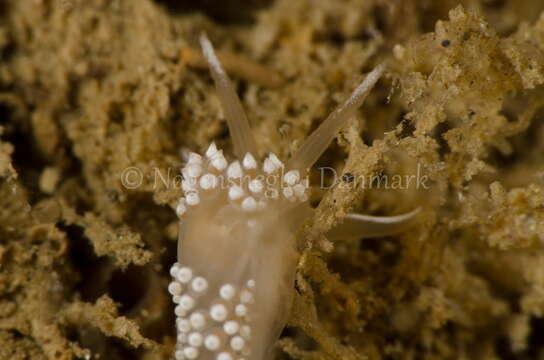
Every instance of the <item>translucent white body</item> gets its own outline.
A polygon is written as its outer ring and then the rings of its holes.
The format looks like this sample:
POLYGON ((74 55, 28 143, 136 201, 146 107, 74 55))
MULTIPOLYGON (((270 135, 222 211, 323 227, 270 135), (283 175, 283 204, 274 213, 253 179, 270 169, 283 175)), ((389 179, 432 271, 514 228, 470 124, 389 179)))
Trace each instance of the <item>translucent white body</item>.
POLYGON ((293 235, 295 227, 308 213, 307 204, 303 203, 294 208, 286 209, 271 207, 260 213, 250 215, 243 211, 230 206, 222 207, 225 198, 217 198, 201 204, 185 218, 181 227, 178 257, 179 263, 192 269, 195 275, 201 276, 208 281, 208 289, 204 294, 198 294, 188 291, 197 301, 192 313, 200 311, 207 312, 206 326, 198 331, 204 336, 215 328, 220 330, 225 338, 220 348, 216 351, 202 350, 200 359, 214 359, 220 352, 229 351, 233 353, 235 359, 242 357, 248 359, 264 359, 284 325, 289 308, 297 257, 293 235), (235 352, 228 340, 232 340, 239 332, 230 337, 224 329, 228 321, 234 321, 239 327, 249 326, 251 334, 246 340, 247 349, 235 352), (211 317, 210 312, 214 304, 226 305, 227 316, 216 321, 211 317), (236 311, 237 305, 245 305, 246 311, 241 314, 236 311))
MULTIPOLYGON (((294 235, 298 227, 312 213, 308 203, 308 183, 305 174, 330 144, 337 132, 354 113, 384 71, 383 64, 371 72, 348 99, 331 114, 300 148, 297 154, 284 165, 273 153, 261 161, 257 157, 256 145, 240 102, 218 60, 208 39, 203 34, 201 43, 226 116, 237 159, 230 162, 212 143, 204 155, 191 153, 183 170, 185 196, 180 199, 176 211, 180 219, 178 250, 178 262, 171 267, 172 281, 168 288, 176 305, 177 346, 174 355, 175 360, 188 359, 252 359, 259 360, 267 358, 286 321, 290 306, 297 258, 294 235)), ((375 236, 394 233, 396 229, 404 229, 417 211, 406 215, 389 218, 366 216, 349 216, 345 230, 338 228, 330 233, 336 237, 365 237, 365 228, 371 225, 371 234, 375 236)))

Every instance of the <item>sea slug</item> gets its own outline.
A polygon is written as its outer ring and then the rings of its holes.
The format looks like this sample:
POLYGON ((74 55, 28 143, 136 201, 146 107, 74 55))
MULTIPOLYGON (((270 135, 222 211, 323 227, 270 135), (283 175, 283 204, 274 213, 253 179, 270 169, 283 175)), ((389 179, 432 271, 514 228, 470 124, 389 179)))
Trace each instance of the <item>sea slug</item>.
MULTIPOLYGON (((294 235, 296 230, 312 211, 308 201, 309 184, 306 173, 330 144, 339 130, 353 115, 383 73, 386 66, 378 65, 355 90, 306 140, 290 160, 284 163, 272 152, 260 162, 257 147, 241 104, 207 37, 203 34, 200 39, 204 56, 207 60, 228 125, 236 159, 230 161, 213 142, 204 155, 190 153, 182 170, 184 197, 180 199, 176 211, 180 220, 177 262, 170 269, 172 280, 168 288, 175 304, 177 343, 174 355, 175 360, 188 359, 264 359, 270 356, 270 350, 285 324, 289 309, 297 259, 294 235)), ((346 220, 346 226, 337 228, 331 235, 360 237, 394 233, 403 228, 416 212, 394 217, 376 217, 350 214, 346 220)))

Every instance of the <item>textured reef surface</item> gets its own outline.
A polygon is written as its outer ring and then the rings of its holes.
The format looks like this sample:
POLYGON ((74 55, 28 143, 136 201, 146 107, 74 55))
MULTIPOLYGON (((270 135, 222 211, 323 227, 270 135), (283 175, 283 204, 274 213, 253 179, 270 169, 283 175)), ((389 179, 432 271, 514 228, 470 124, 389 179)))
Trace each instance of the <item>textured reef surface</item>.
POLYGON ((310 174, 312 217, 297 232, 298 259, 294 297, 288 324, 276 345, 277 359, 536 359, 544 357, 544 86, 544 2, 525 0, 462 0, 428 1, 346 0, 158 1, 147 0, 3 0, 0 11, 0 359, 169 359, 176 343, 174 305, 167 290, 170 266, 175 262, 178 225, 174 204, 181 194, 179 173, 186 150, 203 153, 213 140, 231 161, 232 149, 223 113, 198 47, 198 34, 206 31, 237 88, 260 149, 269 149, 285 160, 378 62, 387 61, 388 70, 349 125, 344 128, 310 174), (397 236, 365 239, 343 239, 324 236, 350 211, 379 215, 398 215, 421 205, 421 222, 397 236))

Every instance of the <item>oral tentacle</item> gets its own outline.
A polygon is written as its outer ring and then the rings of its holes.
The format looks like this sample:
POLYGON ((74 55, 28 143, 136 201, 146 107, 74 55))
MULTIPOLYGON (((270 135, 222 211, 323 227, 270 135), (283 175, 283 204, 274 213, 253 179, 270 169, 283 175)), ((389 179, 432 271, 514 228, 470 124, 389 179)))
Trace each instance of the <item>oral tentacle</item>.
POLYGON ((372 70, 358 87, 353 92, 347 100, 336 108, 327 118, 304 142, 292 158, 288 163, 288 168, 305 170, 311 168, 322 154, 328 147, 339 131, 355 113, 385 71, 385 64, 382 63, 372 70))
POLYGON ((257 146, 251 131, 248 120, 239 98, 229 78, 216 55, 212 45, 206 35, 203 32, 200 37, 200 43, 205 58, 208 63, 211 74, 214 80, 218 96, 222 106, 229 129, 234 149, 234 153, 240 158, 247 153, 257 155, 257 146))
POLYGON ((375 216, 352 213, 348 214, 344 217, 343 222, 329 231, 325 236, 331 240, 353 240, 366 238, 381 237, 394 235, 402 232, 413 226, 418 220, 418 215, 421 210, 420 206, 410 212, 394 216, 375 216))

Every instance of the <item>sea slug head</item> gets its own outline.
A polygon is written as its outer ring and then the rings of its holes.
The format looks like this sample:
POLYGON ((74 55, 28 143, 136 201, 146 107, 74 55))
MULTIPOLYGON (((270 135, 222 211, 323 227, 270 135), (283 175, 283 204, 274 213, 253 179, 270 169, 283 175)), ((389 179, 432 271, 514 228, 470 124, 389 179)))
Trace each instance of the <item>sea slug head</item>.
POLYGON ((198 218, 204 217, 210 226, 214 224, 220 226, 224 230, 258 234, 270 228, 274 228, 279 221, 285 227, 291 227, 300 221, 298 214, 308 214, 301 209, 308 208, 309 182, 305 172, 297 168, 286 169, 285 164, 272 152, 262 161, 258 160, 254 154, 247 152, 240 158, 229 162, 221 150, 219 150, 213 142, 204 154, 189 153, 187 162, 181 171, 183 176, 182 187, 185 195, 179 201, 176 211, 183 224, 187 227, 198 218))
POLYGON ((182 170, 184 195, 179 201, 176 211, 180 221, 178 248, 178 261, 170 270, 172 281, 168 288, 175 304, 177 335, 175 359, 265 359, 284 325, 288 314, 297 258, 294 235, 297 228, 310 214, 307 171, 329 145, 339 129, 354 113, 383 71, 383 65, 373 71, 348 100, 335 111, 304 143, 293 157, 285 163, 272 153, 260 160, 256 145, 239 100, 208 39, 203 34, 201 42, 227 121, 236 158, 229 160, 213 142, 204 154, 190 153, 182 170))

